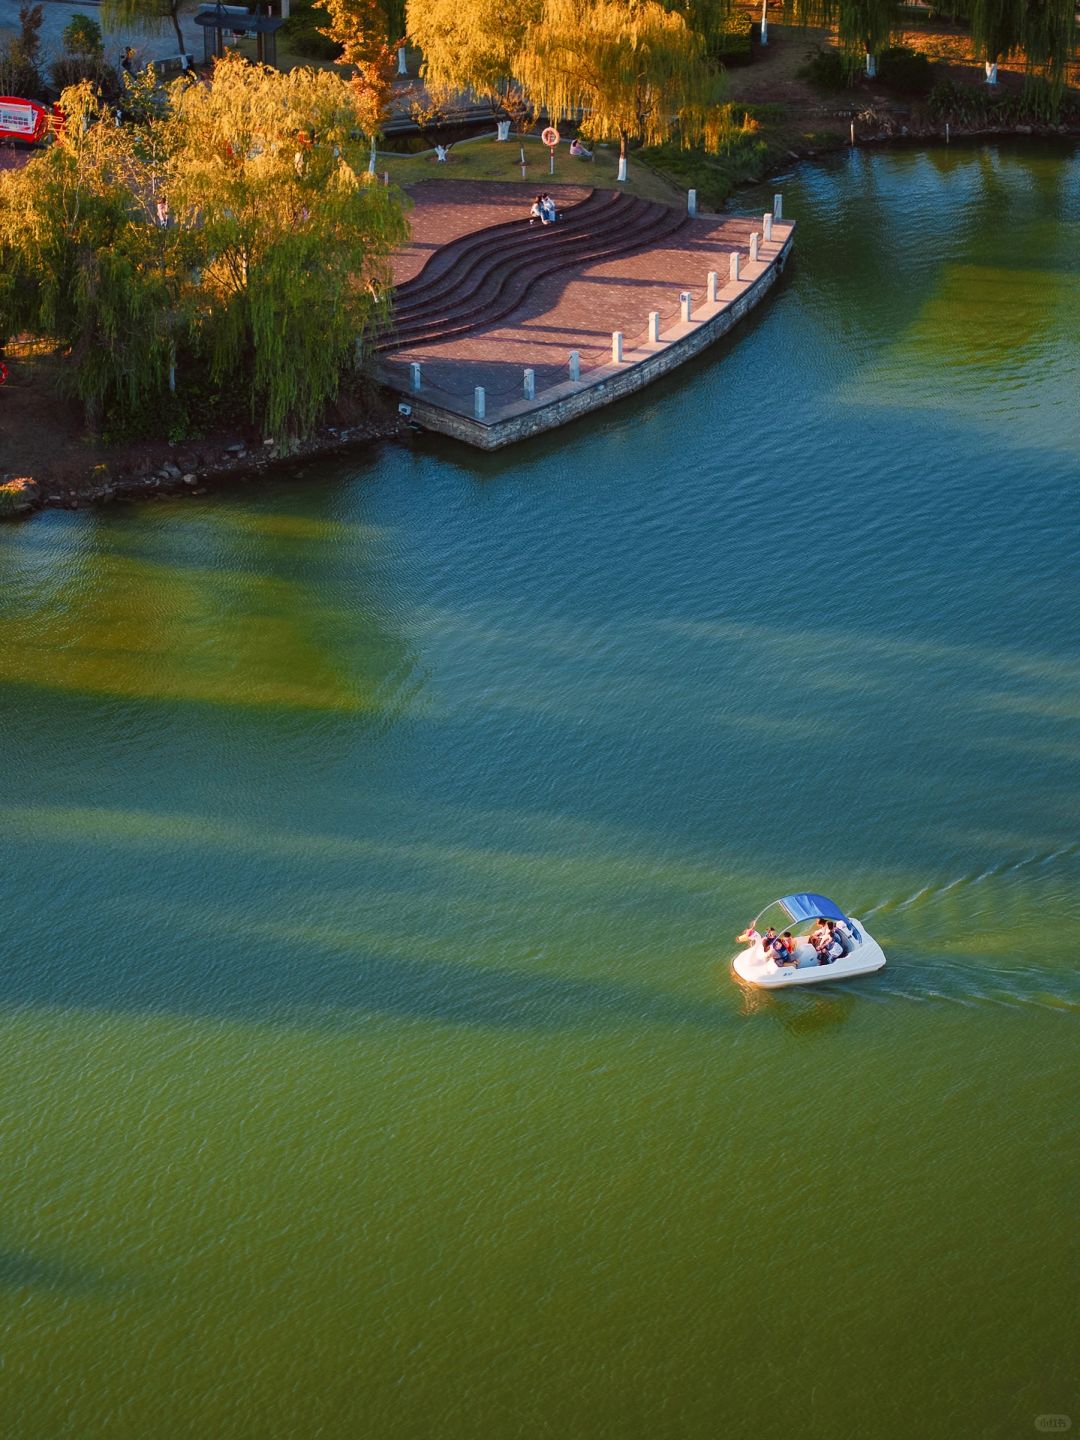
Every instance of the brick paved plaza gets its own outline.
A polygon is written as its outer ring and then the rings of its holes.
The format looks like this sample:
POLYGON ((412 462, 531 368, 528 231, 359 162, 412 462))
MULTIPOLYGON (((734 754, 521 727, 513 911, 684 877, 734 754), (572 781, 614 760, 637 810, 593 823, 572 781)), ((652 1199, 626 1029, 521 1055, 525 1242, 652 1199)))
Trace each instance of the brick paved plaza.
MULTIPOLYGON (((748 218, 712 216, 689 221, 677 234, 636 253, 576 266, 571 263, 557 274, 542 277, 512 314, 460 336, 414 343, 392 353, 384 363, 388 376, 399 382, 413 360, 422 363, 424 389, 435 402, 450 404, 452 396, 471 401, 474 386, 484 386, 493 402, 520 395, 524 367, 535 369, 537 391, 566 378, 568 353, 579 350, 583 369, 610 359, 612 331, 624 331, 628 344, 646 329, 649 311, 660 311, 665 320, 677 315, 680 291, 692 291, 696 302, 704 298, 707 273, 717 269, 725 282, 732 250, 747 254, 751 232, 762 223, 748 218)), ((411 187, 413 240, 394 260, 395 281, 400 284, 417 276, 439 248, 476 231, 527 215, 532 189, 514 184, 432 180, 411 187)), ((550 186, 560 208, 569 208, 591 193, 585 186, 550 186)))

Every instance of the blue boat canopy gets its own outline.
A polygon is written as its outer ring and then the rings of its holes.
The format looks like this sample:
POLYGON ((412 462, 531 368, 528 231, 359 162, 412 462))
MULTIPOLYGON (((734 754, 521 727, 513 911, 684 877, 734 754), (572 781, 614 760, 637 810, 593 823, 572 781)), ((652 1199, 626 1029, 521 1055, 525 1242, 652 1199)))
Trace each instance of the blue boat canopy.
POLYGON ((801 893, 781 898, 778 902, 795 923, 820 917, 841 921, 850 926, 851 922, 833 901, 822 895, 811 893, 801 893))

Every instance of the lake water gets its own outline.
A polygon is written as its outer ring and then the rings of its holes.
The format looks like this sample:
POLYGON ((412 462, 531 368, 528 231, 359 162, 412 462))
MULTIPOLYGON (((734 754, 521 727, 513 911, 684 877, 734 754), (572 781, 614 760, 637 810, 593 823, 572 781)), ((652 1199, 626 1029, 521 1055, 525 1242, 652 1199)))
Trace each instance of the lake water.
POLYGON ((1043 1414, 1080 1416, 1076 1369, 1080 691, 1080 154, 1036 145, 843 155, 740 198, 759 211, 778 187, 800 231, 784 283, 726 345, 670 381, 561 435, 485 457, 426 436, 201 499, 45 515, 0 532, 0 694, 4 708, 1 1311, 3 1432, 15 1440, 352 1440, 1023 1436, 1043 1414), (868 922, 890 959, 879 977, 800 993, 745 994, 728 973, 735 932, 778 893, 819 888, 868 922))

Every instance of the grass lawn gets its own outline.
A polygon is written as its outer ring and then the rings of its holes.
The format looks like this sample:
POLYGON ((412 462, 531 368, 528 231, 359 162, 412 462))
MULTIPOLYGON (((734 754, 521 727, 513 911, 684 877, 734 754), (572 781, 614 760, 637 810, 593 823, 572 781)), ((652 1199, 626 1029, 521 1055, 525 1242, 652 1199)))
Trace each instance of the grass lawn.
POLYGON ((426 180, 496 180, 520 183, 524 189, 541 189, 552 183, 573 183, 601 188, 624 189, 641 197, 674 205, 685 205, 685 190, 651 170, 631 153, 627 184, 617 183, 618 154, 617 147, 597 148, 592 162, 570 158, 566 142, 556 149, 554 176, 549 173, 549 151, 537 137, 512 135, 508 142, 497 142, 492 135, 459 142, 452 148, 445 164, 437 163, 433 154, 406 155, 388 151, 378 152, 378 173, 388 172, 393 183, 403 186, 426 180), (520 145, 524 145, 528 172, 523 180, 520 163, 520 145))

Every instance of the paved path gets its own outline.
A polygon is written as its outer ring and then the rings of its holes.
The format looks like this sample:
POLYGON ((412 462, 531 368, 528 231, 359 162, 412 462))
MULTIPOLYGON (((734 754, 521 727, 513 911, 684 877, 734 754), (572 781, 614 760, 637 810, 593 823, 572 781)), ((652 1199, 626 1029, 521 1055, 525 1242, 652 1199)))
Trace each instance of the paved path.
MULTIPOLYGON (((580 351, 582 372, 610 361, 612 331, 623 331, 628 349, 646 332, 650 311, 660 311, 662 329, 678 315, 680 292, 691 291, 696 305, 705 300, 708 271, 717 270, 725 283, 732 250, 748 255, 750 234, 762 222, 737 217, 704 217, 691 223, 670 240, 639 253, 584 265, 540 281, 519 308, 500 322, 459 337, 424 343, 395 352, 383 365, 388 378, 406 388, 409 362, 421 362, 424 391, 433 402, 471 411, 474 386, 485 386, 492 407, 521 397, 523 368, 535 369, 537 392, 566 379, 569 352, 580 351)), ((523 214, 532 194, 522 186, 436 181, 414 186, 413 243, 395 260, 395 278, 401 281, 415 275, 436 247, 458 236, 523 214)), ((579 187, 552 186, 550 191, 566 206, 588 193, 579 187)))
MULTIPOLYGON (((139 67, 156 60, 177 54, 175 33, 170 21, 166 20, 160 31, 149 33, 129 25, 106 30, 103 25, 100 3, 69 3, 65 0, 43 0, 44 21, 41 31, 41 68, 46 74, 51 63, 63 53, 62 32, 75 14, 89 15, 103 28, 106 60, 114 66, 118 64, 123 50, 128 44, 134 47, 139 67)), ((180 21, 188 51, 200 61, 203 51, 202 31, 191 19, 199 7, 195 0, 182 9, 180 21)), ((19 28, 19 9, 29 0, 0 0, 0 35, 17 32, 19 28)))

